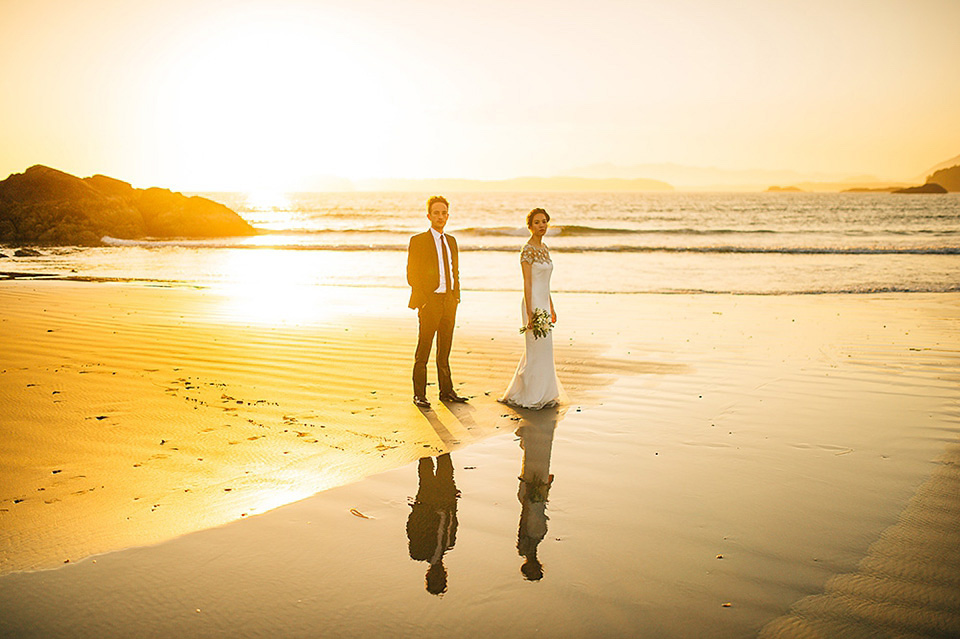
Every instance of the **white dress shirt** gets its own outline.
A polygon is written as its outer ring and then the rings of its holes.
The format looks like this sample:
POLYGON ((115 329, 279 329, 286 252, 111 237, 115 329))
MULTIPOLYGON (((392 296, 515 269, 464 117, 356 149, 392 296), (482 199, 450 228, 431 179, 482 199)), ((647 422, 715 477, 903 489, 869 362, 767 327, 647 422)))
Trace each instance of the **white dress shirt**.
MULTIPOLYGON (((438 293, 446 293, 448 289, 445 274, 445 270, 442 266, 443 262, 443 249, 440 242, 446 244, 447 249, 449 270, 451 274, 453 273, 452 252, 444 234, 439 233, 431 227, 431 232, 435 241, 437 256, 437 261, 439 268, 439 287, 433 292, 438 293)), ((450 288, 452 291, 452 282, 450 288)))

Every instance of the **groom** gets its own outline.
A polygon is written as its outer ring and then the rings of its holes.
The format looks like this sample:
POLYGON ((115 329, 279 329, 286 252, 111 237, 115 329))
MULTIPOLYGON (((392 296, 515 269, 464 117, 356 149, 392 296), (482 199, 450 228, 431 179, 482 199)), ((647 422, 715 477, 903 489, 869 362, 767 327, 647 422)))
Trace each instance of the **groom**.
POLYGON ((440 400, 454 402, 467 402, 465 398, 458 396, 453 389, 449 361, 457 308, 460 297, 460 284, 458 270, 458 249, 456 239, 442 232, 448 218, 449 203, 443 196, 432 196, 427 203, 427 216, 431 225, 429 231, 411 237, 408 250, 407 281, 412 288, 408 307, 418 309, 419 331, 413 371, 414 403, 421 408, 429 408, 430 404, 426 397, 427 365, 434 338, 438 341, 436 359, 440 400))

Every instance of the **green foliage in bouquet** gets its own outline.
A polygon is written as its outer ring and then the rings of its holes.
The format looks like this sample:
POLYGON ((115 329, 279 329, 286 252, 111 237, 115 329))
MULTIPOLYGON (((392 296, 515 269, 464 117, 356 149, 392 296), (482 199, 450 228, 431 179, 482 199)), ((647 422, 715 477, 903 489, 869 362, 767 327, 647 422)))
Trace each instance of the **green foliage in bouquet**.
POLYGON ((528 330, 532 331, 535 339, 546 337, 548 333, 552 330, 554 324, 548 311, 540 308, 534 310, 532 318, 532 327, 524 326, 520 327, 520 333, 523 334, 528 330))
POLYGON ((549 490, 553 480, 553 475, 550 475, 545 481, 538 477, 529 480, 524 480, 521 476, 521 498, 533 503, 546 503, 548 500, 549 490))

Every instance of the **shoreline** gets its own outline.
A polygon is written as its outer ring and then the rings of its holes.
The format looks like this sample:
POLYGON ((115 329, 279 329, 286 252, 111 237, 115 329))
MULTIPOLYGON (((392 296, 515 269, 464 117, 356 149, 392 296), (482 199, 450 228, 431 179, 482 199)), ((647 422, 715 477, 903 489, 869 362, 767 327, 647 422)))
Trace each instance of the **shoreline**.
MULTIPOLYGON (((743 291, 686 289, 628 291, 578 290, 559 290, 554 292, 566 295, 634 296, 690 296, 783 297, 850 296, 869 296, 893 294, 914 295, 948 295, 960 293, 960 284, 954 287, 935 290, 891 287, 857 288, 838 290, 743 291)), ((170 279, 154 279, 135 277, 121 277, 86 275, 65 275, 58 273, 39 273, 16 271, 0 271, 0 281, 46 281, 101 284, 119 284, 137 286, 179 288, 217 291, 227 288, 235 288, 235 284, 225 283, 213 284, 170 279)), ((366 285, 354 283, 341 284, 325 283, 307 287, 317 288, 368 289, 406 291, 408 287, 377 284, 366 285)), ((472 289, 469 293, 517 293, 515 288, 494 288, 472 289)), ((394 252, 405 254, 405 249, 398 249, 394 252)))

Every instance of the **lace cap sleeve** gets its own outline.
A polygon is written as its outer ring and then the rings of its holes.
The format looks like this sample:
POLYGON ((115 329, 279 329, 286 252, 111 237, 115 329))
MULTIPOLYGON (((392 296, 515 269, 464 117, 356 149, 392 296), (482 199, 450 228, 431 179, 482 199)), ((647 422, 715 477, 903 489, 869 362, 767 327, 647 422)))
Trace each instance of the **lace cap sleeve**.
POLYGON ((539 263, 551 263, 551 260, 549 252, 546 246, 536 247, 526 243, 522 250, 520 259, 521 263, 526 263, 530 264, 539 263))

